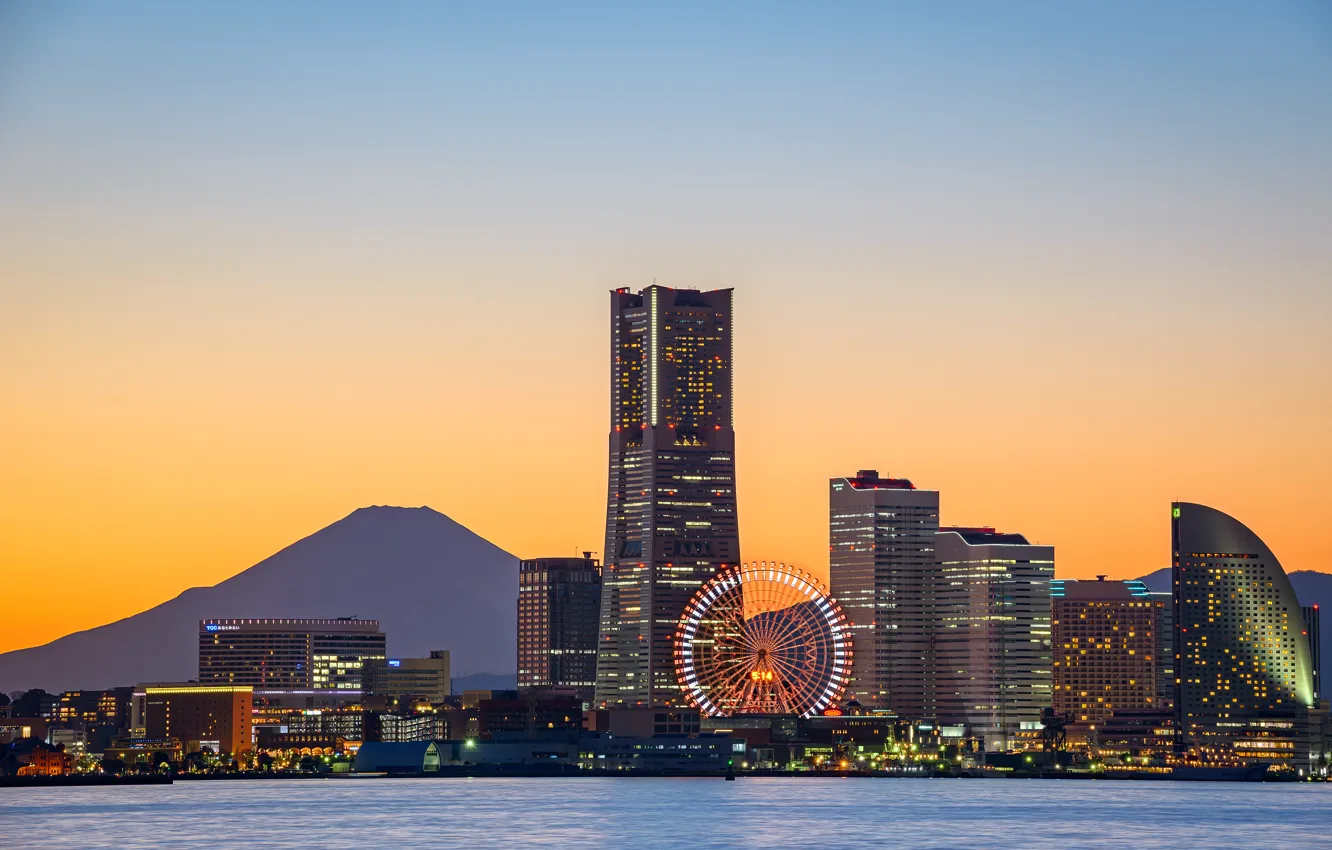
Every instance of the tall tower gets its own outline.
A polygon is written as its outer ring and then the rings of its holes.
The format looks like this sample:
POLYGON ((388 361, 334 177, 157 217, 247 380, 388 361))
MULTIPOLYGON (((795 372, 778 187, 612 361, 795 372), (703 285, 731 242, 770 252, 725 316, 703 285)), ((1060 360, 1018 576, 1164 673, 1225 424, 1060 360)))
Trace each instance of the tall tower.
POLYGON ((597 661, 596 703, 608 707, 676 705, 682 700, 674 672, 674 639, 677 623, 693 593, 722 567, 739 562, 732 407, 732 290, 680 290, 654 285, 635 294, 624 288, 611 292, 611 372, 608 506, 597 661))
POLYGON ((1313 661, 1300 604, 1280 562, 1266 544, 1246 526, 1223 512, 1198 504, 1178 502, 1172 504, 1173 579, 1176 668, 1175 713, 1184 746, 1203 755, 1296 763, 1310 752, 1301 738, 1309 725, 1309 710, 1315 706, 1313 661), (1285 741, 1267 740, 1277 735, 1285 741))
POLYGON ((1052 683, 1050 584, 1054 573, 1054 546, 1032 544, 1021 534, 997 532, 994 528, 942 528, 936 536, 936 558, 941 570, 941 586, 936 601, 936 704, 940 722, 967 725, 971 735, 982 738, 987 750, 1004 751, 1013 745, 1023 722, 1038 723, 1043 708, 1051 705, 1052 683))
POLYGON ((590 702, 593 697, 600 612, 601 568, 590 551, 581 557, 525 559, 520 562, 517 637, 518 687, 520 691, 553 687, 574 689, 579 699, 590 702))
POLYGON ((830 585, 851 623, 854 650, 848 695, 871 709, 888 709, 906 718, 934 717, 934 643, 941 572, 935 558, 935 536, 938 529, 939 491, 919 490, 907 479, 880 478, 876 470, 860 470, 855 476, 830 479, 830 585))

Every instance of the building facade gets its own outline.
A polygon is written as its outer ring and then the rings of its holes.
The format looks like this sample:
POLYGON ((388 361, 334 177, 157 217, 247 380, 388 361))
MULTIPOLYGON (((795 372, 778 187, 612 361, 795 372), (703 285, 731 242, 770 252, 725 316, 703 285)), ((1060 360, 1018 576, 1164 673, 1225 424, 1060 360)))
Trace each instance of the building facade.
POLYGON ((199 621, 199 682, 204 683, 223 683, 275 690, 318 689, 358 691, 362 689, 365 663, 386 658, 386 640, 377 620, 362 620, 353 618, 309 619, 264 618, 260 619, 214 619, 199 621))
POLYGON ((937 597, 942 577, 935 558, 935 538, 938 531, 939 491, 919 490, 907 479, 881 478, 875 470, 861 470, 854 476, 830 479, 830 592, 841 604, 851 624, 853 651, 851 679, 846 696, 872 710, 886 709, 907 717, 932 717, 935 712, 935 664, 933 644, 937 619, 937 597))
POLYGON ((601 609, 601 568, 589 551, 581 558, 543 558, 520 561, 517 638, 517 680, 519 690, 555 687, 572 687, 580 699, 590 702, 594 697, 597 661, 597 642, 601 609))
POLYGON ((1269 761, 1294 767, 1322 756, 1310 742, 1311 712, 1315 708, 1313 660, 1299 602, 1279 560, 1254 532, 1225 513, 1198 503, 1172 503, 1172 580, 1174 592, 1177 683, 1175 705, 1181 750, 1203 758, 1269 761))
POLYGON ((1319 605, 1302 606, 1301 611, 1305 637, 1308 643, 1311 657, 1312 683, 1313 700, 1316 705, 1324 696, 1322 683, 1320 619, 1319 605))
POLYGON ((735 439, 732 416, 732 290, 698 291, 651 286, 635 294, 624 288, 611 292, 611 394, 608 499, 595 696, 600 707, 676 705, 683 700, 675 677, 673 645, 677 622, 693 593, 720 569, 740 561, 735 485, 735 439))
POLYGON ((992 528, 945 528, 936 533, 935 551, 942 575, 937 600, 938 633, 935 640, 937 711, 941 724, 965 724, 969 736, 982 739, 989 750, 1008 750, 1024 722, 1038 723, 1042 709, 1052 704, 1052 675, 1050 583, 1054 572, 1054 547, 1030 544, 1023 535, 998 533, 992 528))
POLYGON ((224 685, 210 685, 195 683, 158 683, 143 685, 137 690, 144 695, 145 708, 144 723, 147 738, 155 740, 179 739, 186 753, 197 751, 206 746, 218 753, 232 755, 251 750, 253 743, 252 725, 253 695, 250 686, 224 685))
POLYGON ((1051 600, 1052 610, 1054 694, 1053 708, 1070 723, 1102 727, 1113 712, 1149 712, 1159 710, 1158 633, 1165 607, 1163 602, 1150 596, 1140 582, 1108 580, 1101 577, 1094 581, 1055 580, 1052 584, 1051 600))
POLYGON ((398 700, 410 697, 417 697, 431 703, 443 703, 451 693, 450 653, 446 650, 432 650, 427 658, 372 659, 365 663, 365 690, 367 694, 398 700))

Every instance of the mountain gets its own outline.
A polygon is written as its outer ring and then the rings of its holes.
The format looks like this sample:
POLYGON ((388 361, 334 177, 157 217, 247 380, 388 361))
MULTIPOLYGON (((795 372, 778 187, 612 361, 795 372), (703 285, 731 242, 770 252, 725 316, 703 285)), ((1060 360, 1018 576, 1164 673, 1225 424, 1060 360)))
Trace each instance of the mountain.
MULTIPOLYGON (((1332 616, 1332 574, 1303 570, 1287 574, 1301 606, 1316 605, 1320 608, 1320 643, 1321 666, 1324 672, 1332 673, 1332 619, 1327 623, 1321 622, 1321 616, 1332 616)), ((1169 592, 1171 588, 1171 569, 1167 567, 1144 576, 1141 580, 1154 592, 1169 592)))
POLYGON ((64 637, 42 646, 0 654, 0 690, 40 687, 50 691, 80 688, 103 688, 149 681, 182 681, 197 677, 198 620, 209 618, 291 617, 314 618, 349 616, 380 620, 392 656, 419 657, 434 649, 449 649, 455 676, 515 669, 518 559, 432 508, 375 507, 360 509, 215 586, 188 589, 174 599, 126 619, 64 637))

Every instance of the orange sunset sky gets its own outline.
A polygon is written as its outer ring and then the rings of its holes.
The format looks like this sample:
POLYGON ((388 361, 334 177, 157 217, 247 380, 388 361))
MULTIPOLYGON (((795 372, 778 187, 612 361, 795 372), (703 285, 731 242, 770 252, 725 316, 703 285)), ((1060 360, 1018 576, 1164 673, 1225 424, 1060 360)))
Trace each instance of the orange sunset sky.
POLYGON ((1236 516, 1263 537, 1289 570, 1332 570, 1327 544, 1332 423, 1332 62, 1326 17, 1314 5, 1280 4, 1210 14, 1208 4, 972 8, 973 23, 872 6, 747 18, 683 6, 672 18, 625 10, 570 19, 530 6, 519 21, 488 10, 425 6, 336 11, 317 21, 270 9, 260 25, 233 6, 35 5, 0 25, 0 570, 7 591, 0 652, 135 614, 192 586, 214 584, 366 504, 431 505, 521 558, 603 547, 608 387, 608 290, 619 286, 735 287, 735 423, 744 557, 791 561, 827 576, 827 478, 869 466, 941 491, 943 524, 992 525, 1055 546, 1058 575, 1134 577, 1168 565, 1170 500, 1202 501, 1236 516))

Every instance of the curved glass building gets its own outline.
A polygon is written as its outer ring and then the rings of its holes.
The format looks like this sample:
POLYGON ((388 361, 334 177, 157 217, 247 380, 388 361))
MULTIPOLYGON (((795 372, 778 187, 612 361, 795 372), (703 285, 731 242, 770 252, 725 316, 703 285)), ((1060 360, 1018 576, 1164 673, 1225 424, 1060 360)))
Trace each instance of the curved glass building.
POLYGON ((1176 713, 1183 744, 1202 757, 1298 764, 1309 757, 1300 741, 1307 729, 1309 710, 1315 708, 1312 658, 1298 599, 1278 559, 1256 534, 1232 516, 1203 505, 1177 501, 1172 504, 1173 594, 1177 665, 1175 693, 1176 713))

